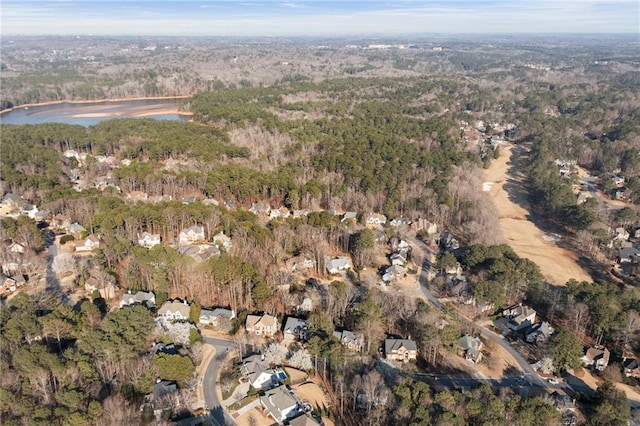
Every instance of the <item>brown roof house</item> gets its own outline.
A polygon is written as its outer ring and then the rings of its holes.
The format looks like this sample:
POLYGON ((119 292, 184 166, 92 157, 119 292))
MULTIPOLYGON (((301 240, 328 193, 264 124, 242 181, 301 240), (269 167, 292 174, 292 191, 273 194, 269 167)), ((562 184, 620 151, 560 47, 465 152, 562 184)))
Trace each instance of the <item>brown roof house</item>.
POLYGON ((384 346, 385 356, 387 360, 391 360, 407 362, 411 360, 417 360, 417 347, 414 341, 407 339, 396 339, 390 338, 384 340, 384 346))
POLYGON ((603 347, 589 347, 582 359, 583 363, 587 366, 590 366, 596 369, 601 371, 605 369, 608 365, 610 357, 610 353, 608 349, 603 347))
POLYGON ((264 315, 248 315, 246 319, 245 325, 245 329, 247 333, 254 334, 260 336, 272 336, 276 334, 278 330, 278 320, 274 317, 266 314, 264 315))
POLYGON ((157 312, 157 316, 163 318, 167 320, 188 320, 190 315, 191 309, 187 302, 183 301, 176 300, 174 301, 169 301, 165 302, 157 312))
POLYGON ((640 378, 640 360, 633 358, 625 358, 623 362, 624 369, 624 373, 626 377, 631 377, 640 378))

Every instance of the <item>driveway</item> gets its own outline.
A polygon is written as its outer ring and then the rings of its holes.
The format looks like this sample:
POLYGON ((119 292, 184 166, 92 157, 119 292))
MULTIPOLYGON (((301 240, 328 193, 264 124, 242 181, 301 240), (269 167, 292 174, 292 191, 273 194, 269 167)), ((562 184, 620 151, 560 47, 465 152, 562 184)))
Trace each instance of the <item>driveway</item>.
POLYGON ((205 372, 203 380, 203 387, 205 400, 210 411, 210 419, 218 426, 231 426, 236 424, 233 420, 227 413, 223 407, 218 397, 217 384, 217 379, 220 368, 229 351, 235 348, 235 343, 231 341, 203 336, 204 343, 212 345, 215 349, 216 353, 210 362, 205 372))

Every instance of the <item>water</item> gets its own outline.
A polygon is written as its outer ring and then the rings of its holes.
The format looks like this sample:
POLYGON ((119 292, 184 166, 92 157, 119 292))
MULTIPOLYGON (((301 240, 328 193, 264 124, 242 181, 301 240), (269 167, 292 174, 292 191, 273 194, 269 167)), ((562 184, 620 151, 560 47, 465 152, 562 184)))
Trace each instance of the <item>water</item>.
POLYGON ((21 124, 61 123, 81 125, 86 127, 94 125, 102 121, 115 118, 151 118, 159 120, 176 120, 187 121, 189 116, 176 113, 178 109, 178 100, 142 100, 72 104, 66 103, 53 105, 17 108, 0 116, 0 124, 21 124))

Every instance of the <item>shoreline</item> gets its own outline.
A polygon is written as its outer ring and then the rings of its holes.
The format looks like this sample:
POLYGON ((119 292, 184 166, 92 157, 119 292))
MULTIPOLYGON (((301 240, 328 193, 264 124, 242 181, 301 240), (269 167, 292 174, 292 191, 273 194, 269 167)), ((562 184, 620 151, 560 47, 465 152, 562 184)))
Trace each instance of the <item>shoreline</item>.
MULTIPOLYGON (((75 104, 79 105, 86 104, 100 104, 120 102, 135 101, 171 100, 184 99, 192 97, 194 95, 179 95, 175 96, 147 97, 121 98, 94 100, 68 100, 52 101, 37 103, 24 104, 1 110, 0 115, 11 112, 15 110, 23 109, 33 107, 37 107, 52 106, 66 104, 74 105, 75 104)), ((178 115, 194 115, 190 112, 177 112, 178 115)))

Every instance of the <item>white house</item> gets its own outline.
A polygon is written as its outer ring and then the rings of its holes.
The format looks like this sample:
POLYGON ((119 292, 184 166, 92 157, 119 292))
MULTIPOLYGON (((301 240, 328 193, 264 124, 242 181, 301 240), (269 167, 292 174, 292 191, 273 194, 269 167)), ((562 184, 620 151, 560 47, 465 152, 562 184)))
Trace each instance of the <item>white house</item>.
POLYGON ((371 213, 366 219, 366 225, 382 226, 386 224, 387 220, 386 216, 382 214, 376 213, 371 213))
POLYGON ((286 262, 288 269, 293 272, 308 269, 315 267, 315 261, 312 259, 303 255, 293 257, 286 262))
POLYGON ((260 401, 263 406, 271 417, 279 424, 283 424, 284 421, 293 417, 298 413, 299 402, 294 393, 285 386, 281 385, 279 387, 266 391, 264 395, 260 397, 260 401))
POLYGON ((214 243, 222 246, 227 252, 233 247, 231 239, 229 236, 225 235, 224 231, 221 231, 213 237, 213 241, 214 243))
POLYGON ((503 316, 509 320, 507 326, 514 331, 518 331, 531 326, 536 322, 536 311, 529 307, 525 306, 520 303, 509 307, 503 310, 503 316))
POLYGON ((179 235, 179 244, 186 244, 195 242, 204 241, 205 239, 205 232, 203 226, 194 225, 190 227, 182 230, 179 235))
POLYGON ((188 320, 190 315, 190 307, 186 301, 180 302, 182 301, 168 301, 164 303, 157 313, 157 317, 163 318, 167 320, 188 320))
POLYGON ((351 268, 351 263, 349 258, 345 257, 336 257, 332 259, 326 258, 326 269, 329 274, 337 274, 341 271, 345 271, 351 268))
POLYGON ((151 234, 147 232, 138 235, 138 244, 143 247, 148 248, 150 248, 161 243, 161 239, 159 234, 151 234))
POLYGON ((256 389, 259 389, 271 387, 274 383, 278 383, 273 370, 267 362, 263 359, 261 355, 253 355, 242 360, 241 371, 243 375, 247 378, 250 385, 256 389))
POLYGON ((94 249, 99 248, 100 244, 100 238, 94 234, 90 234, 84 241, 79 241, 75 248, 75 251, 80 252, 86 252, 91 251, 94 249))
POLYGON ((216 308, 212 310, 208 310, 202 309, 199 319, 199 323, 203 325, 211 325, 217 328, 222 320, 230 320, 236 317, 234 310, 223 308, 216 308))
POLYGON ((344 222, 348 220, 353 220, 354 222, 357 221, 357 212, 356 212, 350 211, 352 212, 345 212, 342 217, 340 222, 344 222))
POLYGON ((13 253, 24 253, 25 251, 25 245, 19 243, 13 242, 9 247, 9 251, 13 253))

